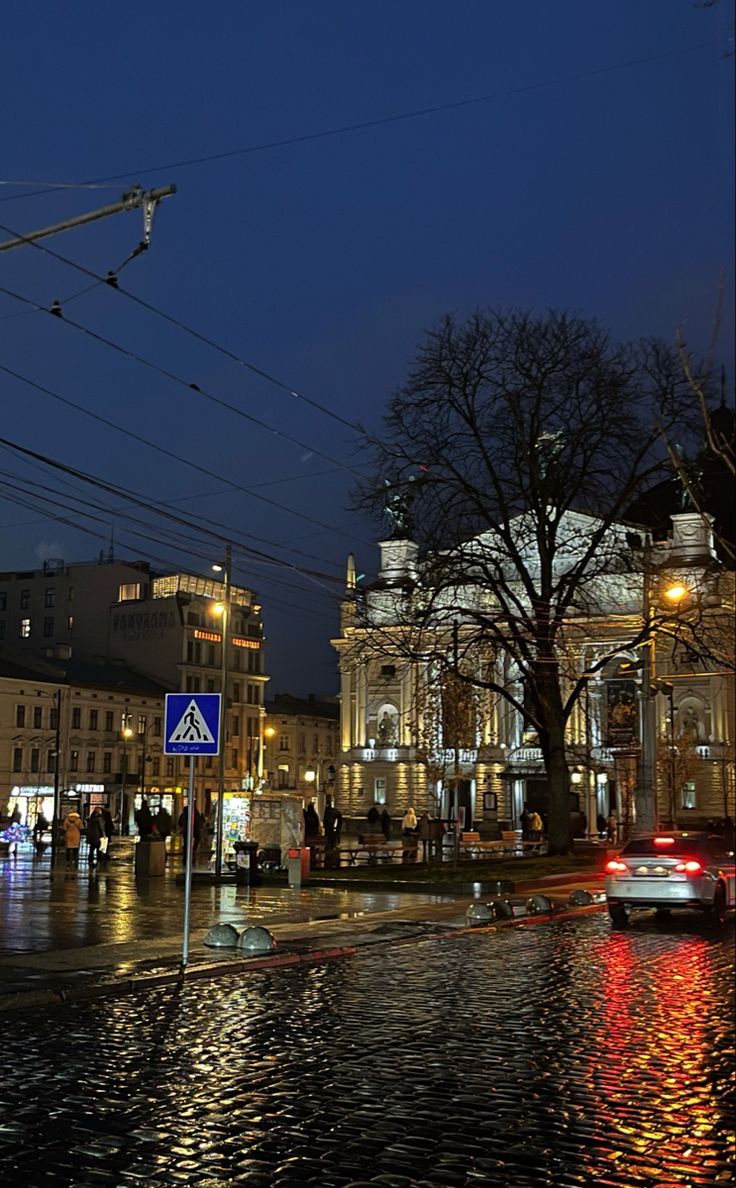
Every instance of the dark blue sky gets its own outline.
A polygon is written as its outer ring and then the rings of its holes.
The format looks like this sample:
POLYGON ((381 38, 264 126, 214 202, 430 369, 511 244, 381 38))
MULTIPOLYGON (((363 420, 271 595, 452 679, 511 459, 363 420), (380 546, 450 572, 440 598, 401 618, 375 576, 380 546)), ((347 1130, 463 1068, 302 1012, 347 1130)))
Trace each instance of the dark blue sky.
MULTIPOLYGON (((0 222, 24 231, 116 199, 125 183, 177 184, 179 192, 158 210, 152 249, 122 272, 121 284, 345 417, 377 428, 386 398, 401 380, 423 331, 445 313, 493 304, 566 307, 601 318, 617 336, 672 335, 680 325, 695 348, 706 346, 722 268, 728 279, 718 354, 731 369, 733 356, 733 74, 731 5, 698 8, 689 0, 517 0, 400 0, 194 4, 189 0, 133 8, 93 3, 41 6, 7 0, 3 24, 3 178, 75 182, 122 174, 109 190, 66 190, 28 198, 20 188, 0 186, 0 222), (171 163, 488 94, 493 100, 402 122, 181 168, 171 163)), ((328 462, 254 426, 51 318, 0 294, 0 363, 218 474, 222 480, 197 473, 1 374, 4 436, 176 509, 229 524, 239 542, 249 533, 274 543, 256 546, 289 562, 336 578, 352 546, 363 569, 374 565, 377 527, 359 521, 346 506, 358 444, 352 432, 102 286, 70 302, 86 279, 29 247, 0 255, 0 283, 45 306, 60 297, 68 315, 333 458, 328 462), (293 509, 285 512, 227 486, 229 480, 293 509)), ((337 685, 329 639, 337 627, 335 584, 239 557, 235 577, 260 592, 270 639, 271 691, 328 691, 337 685)), ((205 564, 173 543, 134 542, 127 512, 100 512, 102 541, 53 519, 24 494, 26 506, 0 501, 1 568, 31 566, 48 554, 78 561, 95 555, 114 527, 119 556, 150 554, 197 569, 205 564)), ((48 241, 49 246, 100 272, 118 266, 140 237, 139 215, 125 215, 48 241)), ((60 481, 0 450, 0 480, 16 486, 9 474, 56 486, 60 481)), ((219 552, 195 537, 197 553, 219 552)))

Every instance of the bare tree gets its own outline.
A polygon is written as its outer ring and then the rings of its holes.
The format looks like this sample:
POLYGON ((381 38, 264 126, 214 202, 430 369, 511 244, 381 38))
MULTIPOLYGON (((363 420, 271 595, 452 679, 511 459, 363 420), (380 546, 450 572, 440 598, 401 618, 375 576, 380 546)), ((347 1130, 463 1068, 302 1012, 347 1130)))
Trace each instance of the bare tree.
POLYGON ((616 346, 596 323, 558 312, 541 317, 520 311, 476 313, 463 324, 449 316, 426 337, 405 385, 391 400, 384 437, 374 443, 376 474, 357 496, 361 506, 378 510, 388 488, 394 495, 395 536, 409 536, 408 511, 395 492, 411 491, 413 538, 424 550, 420 580, 401 594, 391 629, 391 647, 413 661, 455 673, 459 679, 505 698, 537 735, 549 785, 549 844, 552 853, 565 853, 571 847, 565 731, 569 717, 588 680, 618 653, 643 643, 665 621, 656 614, 641 615, 641 592, 618 626, 616 639, 580 672, 578 643, 592 618, 632 599, 629 575, 643 563, 619 524, 632 500, 671 470, 661 436, 679 423, 691 394, 676 355, 656 340, 616 346))

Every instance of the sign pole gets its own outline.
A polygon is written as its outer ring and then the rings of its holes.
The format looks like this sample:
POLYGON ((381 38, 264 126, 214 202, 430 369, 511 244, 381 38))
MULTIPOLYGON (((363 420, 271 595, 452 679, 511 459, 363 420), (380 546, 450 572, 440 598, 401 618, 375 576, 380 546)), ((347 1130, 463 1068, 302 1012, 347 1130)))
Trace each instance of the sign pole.
POLYGON ((181 966, 182 973, 188 964, 189 952, 191 885, 193 860, 194 828, 195 809, 194 805, 195 771, 196 757, 190 754, 188 795, 187 806, 187 836, 185 840, 185 858, 186 862, 185 871, 183 940, 181 966))

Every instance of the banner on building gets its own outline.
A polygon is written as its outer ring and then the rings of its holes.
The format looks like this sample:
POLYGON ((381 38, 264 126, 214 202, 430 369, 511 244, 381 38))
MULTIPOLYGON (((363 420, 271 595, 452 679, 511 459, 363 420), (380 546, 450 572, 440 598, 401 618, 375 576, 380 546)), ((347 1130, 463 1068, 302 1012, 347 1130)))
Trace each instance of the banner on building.
POLYGON ((607 692, 606 701, 606 728, 604 746, 609 747, 633 747, 639 744, 639 716, 636 681, 630 680, 611 680, 606 683, 607 692))

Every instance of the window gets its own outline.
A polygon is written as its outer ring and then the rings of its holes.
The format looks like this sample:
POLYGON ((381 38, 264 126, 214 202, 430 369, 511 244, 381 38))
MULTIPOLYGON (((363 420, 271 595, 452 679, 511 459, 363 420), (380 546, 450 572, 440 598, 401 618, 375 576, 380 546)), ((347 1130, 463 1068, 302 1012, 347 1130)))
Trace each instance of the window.
POLYGON ((20 591, 20 600, 19 605, 21 610, 29 609, 30 605, 30 589, 25 589, 20 591))
POLYGON ((209 666, 215 666, 215 649, 214 645, 208 645, 208 657, 207 662, 209 666))
POLYGON ((33 725, 34 729, 42 729, 42 706, 33 706, 33 725))
POLYGON ((16 705, 16 727, 24 727, 26 719, 26 709, 25 705, 16 705))
POLYGON ((52 773, 56 771, 56 750, 48 750, 47 755, 46 768, 47 772, 52 773))
POLYGON ((232 717, 232 733, 233 737, 240 737, 240 720, 239 715, 235 714, 232 717))
POLYGON ((161 717, 154 717, 153 722, 153 737, 161 737, 162 729, 162 721, 161 717))
POLYGON ((118 598, 118 602, 140 600, 142 588, 140 583, 125 583, 120 585, 119 589, 118 598))
POLYGON ((241 686, 240 682, 235 682, 233 685, 233 699, 236 703, 241 701, 241 686))
POLYGON ((306 746, 305 735, 300 733, 298 736, 298 753, 302 755, 306 754, 306 746))
POLYGON ((186 654, 186 658, 187 662, 192 663, 194 659, 194 641, 190 639, 187 641, 186 654))
POLYGON ((112 769, 112 752, 106 750, 103 754, 103 768, 102 766, 103 773, 111 773, 112 769))
POLYGON ((289 751, 289 740, 288 735, 284 734, 280 734, 279 749, 283 751, 289 751))
POLYGON ((96 757, 95 752, 87 752, 86 761, 86 772, 91 773, 95 771, 95 765, 96 757))
POLYGON ((376 777, 374 780, 374 802, 378 804, 386 804, 387 800, 387 783, 385 777, 376 777))
POLYGON ((74 587, 68 587, 67 598, 68 601, 72 601, 74 598, 74 587))
POLYGON ((23 752, 22 748, 16 747, 13 751, 13 772, 21 772, 23 768, 23 752))
POLYGON ((108 733, 114 731, 114 715, 113 711, 106 711, 105 718, 105 729, 108 733))
POLYGON ((213 758, 210 754, 205 757, 205 768, 210 770, 213 766, 213 758))
POLYGON ((54 608, 56 604, 56 592, 55 588, 46 588, 45 593, 45 599, 44 604, 46 608, 54 608))
POLYGON ((20 620, 19 631, 20 638, 28 638, 31 634, 31 622, 30 618, 25 618, 20 620))
POLYGON ((53 638, 55 621, 53 617, 44 617, 43 624, 43 636, 46 638, 53 638))
POLYGON ((380 672, 382 677, 389 678, 395 677, 396 673, 396 669, 395 665, 387 664, 381 666, 380 672))
POLYGON ((72 711, 72 716, 71 725, 73 729, 81 729, 81 707, 74 707, 72 711))
POLYGON ((89 713, 89 727, 90 731, 96 731, 98 728, 98 709, 92 709, 89 713))
POLYGON ((233 748, 231 754, 231 767, 237 770, 239 765, 239 753, 237 748, 233 748))
POLYGON ((40 750, 37 748, 32 748, 30 754, 30 771, 36 773, 39 771, 40 759, 40 750))
POLYGON ((156 756, 152 758, 152 773, 153 777, 158 778, 160 775, 160 770, 161 762, 160 757, 156 756))
POLYGON ((174 774, 175 762, 173 757, 166 757, 166 774, 167 778, 173 778, 174 774))
POLYGON ((58 719, 58 711, 55 706, 49 710, 49 728, 53 730, 57 729, 58 719))
POLYGON ((72 615, 67 616, 67 628, 70 632, 73 629, 74 619, 72 615))
POLYGON ((138 734, 145 734, 147 726, 147 716, 139 714, 138 717, 138 734))
POLYGON ((690 780, 685 783, 682 788, 682 809, 695 809, 697 806, 697 797, 695 781, 690 780))
POLYGON ((71 750, 69 757, 69 767, 71 772, 79 772, 79 754, 78 750, 71 750))
POLYGON ((206 684, 206 690, 209 694, 215 692, 215 683, 214 679, 207 679, 206 684))
POLYGON ((0 594, 0 611, 4 611, 7 610, 7 592, 3 591, 0 594))
POLYGON ((320 755, 320 739, 318 734, 314 734, 313 739, 313 755, 320 755))
POLYGON ((288 788, 289 784, 289 772, 287 766, 280 765, 278 769, 278 788, 283 789, 288 788))
POLYGON ((196 626, 200 626, 200 615, 196 612, 190 611, 187 612, 186 621, 188 625, 196 626))
POLYGON ((5 640, 6 625, 4 621, 0 621, 0 640, 5 640))

